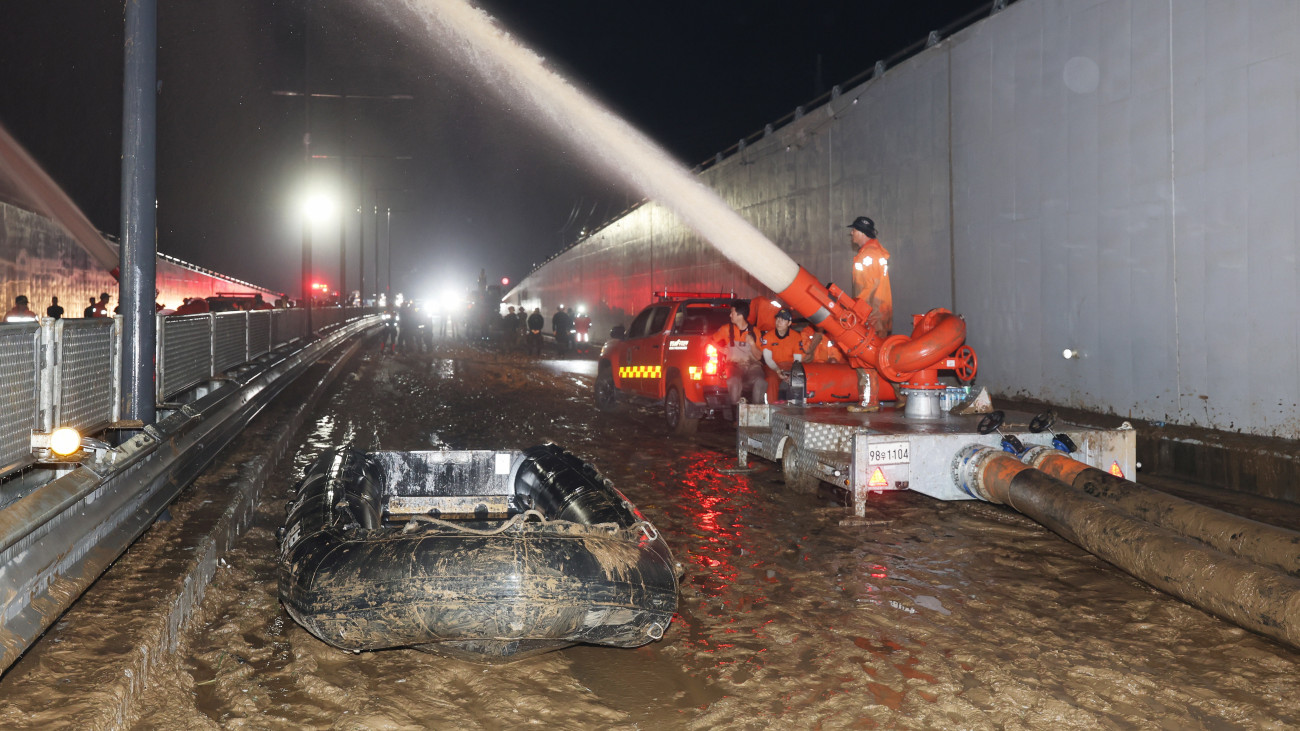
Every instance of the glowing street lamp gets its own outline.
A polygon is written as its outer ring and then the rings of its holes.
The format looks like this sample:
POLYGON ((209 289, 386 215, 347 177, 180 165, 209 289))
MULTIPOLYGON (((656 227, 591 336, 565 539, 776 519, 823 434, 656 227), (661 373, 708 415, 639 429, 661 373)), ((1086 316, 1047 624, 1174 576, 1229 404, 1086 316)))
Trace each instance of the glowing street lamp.
POLYGON ((333 213, 336 207, 334 197, 321 188, 317 187, 308 191, 301 200, 303 264, 302 277, 302 292, 305 300, 307 327, 309 333, 314 332, 312 320, 312 303, 315 287, 312 281, 312 232, 313 224, 327 220, 333 213))

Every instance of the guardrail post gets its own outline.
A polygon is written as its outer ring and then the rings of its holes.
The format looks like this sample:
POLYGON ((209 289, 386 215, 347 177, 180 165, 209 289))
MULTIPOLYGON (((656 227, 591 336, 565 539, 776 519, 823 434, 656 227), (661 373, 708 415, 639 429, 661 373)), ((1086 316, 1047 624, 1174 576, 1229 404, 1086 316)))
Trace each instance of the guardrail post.
MULTIPOLYGON (((122 317, 114 317, 113 332, 110 344, 111 362, 111 379, 113 391, 111 419, 114 423, 121 421, 124 416, 122 412, 122 371, 124 366, 123 349, 123 333, 126 328, 122 317)), ((154 314, 155 322, 154 338, 155 352, 158 352, 161 343, 162 317, 154 314)), ((154 364, 154 392, 158 389, 161 382, 159 369, 161 361, 155 357, 154 364)), ((146 413, 156 416, 156 405, 158 401, 152 394, 146 397, 142 393, 142 399, 151 399, 146 413)), ((146 421, 146 426, 151 421, 146 421)))
POLYGON ((58 363, 57 350, 60 339, 59 334, 62 328, 62 320, 54 320, 50 318, 40 318, 40 327, 37 333, 38 400, 36 420, 36 428, 41 431, 47 433, 53 430, 55 405, 59 402, 59 384, 56 378, 56 368, 58 363))

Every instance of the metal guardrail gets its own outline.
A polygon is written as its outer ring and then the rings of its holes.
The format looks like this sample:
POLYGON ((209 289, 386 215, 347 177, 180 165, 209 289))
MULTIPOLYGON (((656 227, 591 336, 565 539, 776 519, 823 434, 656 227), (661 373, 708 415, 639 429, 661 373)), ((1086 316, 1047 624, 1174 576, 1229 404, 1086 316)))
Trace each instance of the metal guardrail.
MULTIPOLYGON (((33 434, 46 434, 68 425, 87 435, 96 432, 120 420, 121 318, 43 320, 36 322, 0 324, 0 478, 32 463, 33 434)), ((156 400, 163 404, 195 386, 220 377, 306 335, 306 313, 302 310, 275 310, 158 317, 156 400)), ((317 327, 327 329, 379 312, 374 308, 324 308, 312 311, 317 327)))
MULTIPOLYGON (((236 366, 252 361, 281 346, 303 337, 306 333, 306 311, 298 309, 284 310, 240 311, 196 315, 159 317, 158 330, 158 354, 157 401, 166 402, 197 384, 216 377, 236 366)), ((322 308, 313 310, 313 322, 318 329, 333 327, 379 311, 375 308, 322 308)))
MULTIPOLYGON (((317 319, 324 324, 319 339, 301 339, 300 347, 277 350, 252 365, 229 372, 209 390, 201 389, 185 404, 176 406, 162 419, 118 447, 92 447, 74 463, 41 465, 22 472, 0 486, 6 502, 0 513, 0 671, 9 666, 144 531, 177 494, 213 460, 221 449, 277 394, 320 357, 351 336, 377 324, 379 319, 360 309, 341 310, 317 319)), ((37 410, 46 394, 37 395, 37 373, 62 373, 49 393, 69 394, 83 385, 69 382, 97 354, 102 357, 106 333, 116 333, 120 326, 108 321, 60 329, 61 340, 45 343, 58 354, 45 356, 58 368, 40 368, 41 334, 47 324, 0 325, 0 394, 8 394, 21 413, 0 415, 4 428, 25 429, 26 453, 31 454, 31 425, 42 422, 37 410)), ((167 318, 166 326, 182 328, 187 338, 170 357, 195 351, 196 333, 207 327, 207 342, 211 347, 214 316, 167 318)), ((103 398, 116 402, 115 395, 95 395, 93 386, 78 398, 87 420, 103 419, 103 398)), ((89 380, 114 378, 116 357, 89 364, 89 380)), ((199 348, 210 368, 212 350, 199 348)), ((65 403, 50 401, 42 409, 56 404, 68 414, 65 403)), ((9 451, 20 454, 17 440, 9 451)), ((44 424, 55 423, 52 411, 44 424)))

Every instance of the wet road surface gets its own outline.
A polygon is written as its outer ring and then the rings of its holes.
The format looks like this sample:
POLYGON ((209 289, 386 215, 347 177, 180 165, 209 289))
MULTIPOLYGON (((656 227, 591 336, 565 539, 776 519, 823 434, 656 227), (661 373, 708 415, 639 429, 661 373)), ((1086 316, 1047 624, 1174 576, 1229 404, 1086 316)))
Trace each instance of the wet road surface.
MULTIPOLYGON (((784 491, 777 467, 760 461, 751 473, 719 473, 734 464, 734 432, 726 423, 704 423, 695 438, 669 437, 656 410, 636 408, 615 416, 591 408, 591 362, 555 365, 462 344, 438 346, 431 355, 381 356, 369 348, 319 408, 295 453, 266 488, 254 525, 232 551, 181 641, 175 669, 146 691, 136 728, 337 728, 341 729, 508 728, 531 724, 563 728, 1249 728, 1300 727, 1300 654, 1159 594, 1012 511, 984 503, 936 501, 914 493, 885 494, 870 505, 865 519, 848 521, 832 493, 808 497, 784 491), (686 566, 677 618, 662 640, 635 650, 578 647, 502 666, 480 666, 406 649, 350 655, 321 643, 296 625, 278 605, 274 540, 290 485, 317 453, 346 440, 375 449, 513 449, 553 440, 592 462, 663 531, 676 558, 686 566)), ((1262 518, 1296 526, 1296 507, 1244 500, 1262 518)), ((1184 497, 1207 497, 1194 487, 1175 486, 1184 497)))

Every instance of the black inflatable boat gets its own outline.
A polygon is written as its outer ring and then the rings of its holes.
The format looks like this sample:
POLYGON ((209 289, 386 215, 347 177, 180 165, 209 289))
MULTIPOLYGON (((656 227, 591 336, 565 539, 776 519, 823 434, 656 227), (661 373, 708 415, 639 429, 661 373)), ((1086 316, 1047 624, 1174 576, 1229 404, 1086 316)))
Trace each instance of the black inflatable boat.
POLYGON ((578 643, 634 648, 660 638, 674 615, 677 601, 677 568, 663 539, 635 507, 590 465, 561 448, 550 444, 521 451, 370 452, 346 448, 325 454, 311 466, 297 488, 280 541, 279 596, 290 615, 315 636, 332 645, 354 651, 407 646, 483 661, 508 661, 578 643))

